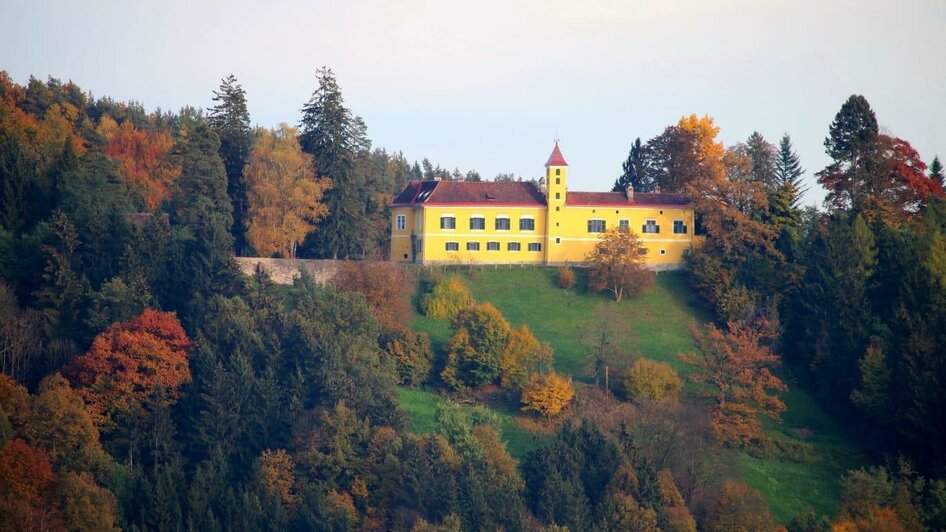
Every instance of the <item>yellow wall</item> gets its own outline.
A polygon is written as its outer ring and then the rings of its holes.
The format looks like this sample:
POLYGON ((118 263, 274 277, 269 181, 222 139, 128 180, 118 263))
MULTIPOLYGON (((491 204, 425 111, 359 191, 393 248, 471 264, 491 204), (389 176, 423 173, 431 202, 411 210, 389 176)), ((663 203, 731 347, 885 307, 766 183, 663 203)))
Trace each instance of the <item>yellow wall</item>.
POLYGON ((601 235, 588 232, 588 219, 604 219, 606 230, 619 225, 619 220, 628 220, 630 229, 639 235, 648 251, 646 263, 654 267, 674 267, 681 263, 685 253, 693 244, 694 219, 692 209, 679 207, 565 206, 567 167, 552 167, 547 170, 548 207, 469 206, 465 205, 401 207, 392 208, 391 260, 404 262, 413 260, 410 234, 415 233, 422 244, 415 261, 425 263, 536 263, 558 264, 583 262, 601 235), (535 231, 519 231, 519 218, 531 215, 535 221, 535 231), (456 218, 456 229, 440 229, 440 218, 448 213, 456 218), (469 221, 472 215, 482 215, 485 219, 485 230, 471 230, 469 221), (507 231, 495 230, 495 219, 500 216, 509 216, 511 228, 507 231), (656 234, 643 234, 642 227, 648 219, 656 220, 660 232, 656 234), (673 220, 682 220, 687 228, 687 234, 673 234, 673 220), (541 243, 541 252, 528 251, 528 243, 541 243), (397 215, 405 216, 405 229, 397 229, 397 215), (446 242, 457 242, 459 251, 446 251, 446 242), (521 251, 508 251, 508 242, 519 242, 521 251), (479 251, 467 250, 467 242, 479 242, 479 251), (499 242, 499 251, 488 251, 488 242, 499 242))

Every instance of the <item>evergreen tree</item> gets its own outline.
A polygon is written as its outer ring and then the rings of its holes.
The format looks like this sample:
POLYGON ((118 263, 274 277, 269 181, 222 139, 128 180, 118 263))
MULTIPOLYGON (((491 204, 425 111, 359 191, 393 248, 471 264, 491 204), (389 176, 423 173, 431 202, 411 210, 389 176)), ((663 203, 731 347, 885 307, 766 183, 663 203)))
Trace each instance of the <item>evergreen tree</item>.
POLYGON ((766 191, 770 193, 774 192, 778 188, 777 167, 777 152, 773 145, 766 140, 759 132, 753 132, 747 140, 746 144, 747 150, 747 154, 751 161, 751 175, 752 179, 762 183, 766 191))
POLYGON ((869 173, 879 133, 879 128, 876 116, 866 99, 860 95, 852 95, 842 106, 829 127, 829 134, 824 143, 828 155, 835 161, 818 174, 819 181, 828 191, 826 202, 839 209, 852 208, 857 211, 862 210, 869 183, 869 173))
POLYGON ((806 171, 801 167, 799 158, 792 145, 790 136, 786 133, 782 138, 779 145, 778 155, 775 164, 775 174, 776 180, 780 187, 785 187, 786 183, 791 183, 794 189, 794 195, 791 202, 792 208, 798 208, 800 200, 806 189, 803 185, 802 175, 806 171))
POLYGON ((929 167, 929 177, 936 182, 942 187, 944 186, 944 173, 943 166, 940 161, 937 155, 933 160, 929 167))
POLYGON ((345 107, 340 88, 331 69, 322 66, 316 73, 319 86, 302 109, 300 144, 304 152, 313 156, 317 176, 331 178, 333 187, 324 195, 324 204, 329 208, 329 214, 319 225, 319 229, 304 243, 302 251, 321 256, 336 258, 352 256, 364 251, 359 245, 358 231, 366 225, 363 217, 368 199, 357 182, 356 161, 370 147, 364 122, 345 107))
POLYGON ((647 157, 648 146, 642 146, 639 136, 632 145, 627 158, 622 165, 623 173, 616 181, 612 190, 616 192, 625 192, 630 185, 635 192, 652 192, 655 185, 652 173, 647 171, 647 157))
POLYGON ((208 121, 220 138, 219 154, 223 160, 227 177, 227 191, 233 205, 233 231, 235 249, 239 255, 248 252, 245 234, 245 223, 247 211, 246 190, 242 175, 252 143, 252 136, 245 92, 232 73, 222 80, 218 91, 214 91, 213 101, 218 102, 209 112, 208 121))

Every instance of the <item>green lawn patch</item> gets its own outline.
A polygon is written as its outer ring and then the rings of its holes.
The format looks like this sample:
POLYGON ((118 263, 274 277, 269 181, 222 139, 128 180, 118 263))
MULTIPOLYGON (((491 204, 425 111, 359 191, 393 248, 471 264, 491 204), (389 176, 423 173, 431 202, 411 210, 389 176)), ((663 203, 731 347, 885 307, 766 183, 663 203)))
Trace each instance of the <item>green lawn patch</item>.
MULTIPOLYGON (((427 434, 437 431, 436 413, 439 406, 444 400, 440 395, 432 391, 416 388, 400 387, 399 391, 401 408, 408 414, 411 421, 410 427, 411 431, 420 434, 427 434)), ((511 455, 520 459, 538 445, 537 437, 520 427, 516 421, 517 415, 525 415, 510 411, 493 408, 499 419, 499 427, 500 435, 506 444, 511 455)))

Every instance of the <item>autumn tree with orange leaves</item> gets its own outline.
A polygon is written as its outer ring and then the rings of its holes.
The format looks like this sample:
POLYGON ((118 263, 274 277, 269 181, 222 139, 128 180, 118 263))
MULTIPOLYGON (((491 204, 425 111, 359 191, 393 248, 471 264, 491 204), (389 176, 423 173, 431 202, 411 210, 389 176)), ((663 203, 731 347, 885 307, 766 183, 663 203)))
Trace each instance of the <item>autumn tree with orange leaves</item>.
POLYGON ((168 131, 150 131, 136 129, 131 120, 126 120, 119 125, 107 115, 102 115, 97 130, 107 138, 106 153, 112 158, 118 161, 122 178, 141 196, 148 211, 154 211, 171 193, 171 188, 181 173, 181 168, 173 162, 171 155, 174 142, 168 131))
POLYGON ((79 396, 85 401, 94 420, 99 426, 107 425, 113 412, 137 410, 154 387, 162 387, 172 402, 177 399, 177 389, 191 378, 188 359, 191 343, 175 314, 146 309, 141 315, 129 321, 114 324, 95 338, 88 352, 76 358, 63 369, 63 374, 69 379, 79 396))
POLYGON ((689 376, 692 382, 706 385, 705 396, 712 401, 711 411, 713 426, 718 438, 726 443, 746 445, 764 438, 761 428, 760 414, 778 420, 786 405, 772 392, 786 391, 787 387, 771 370, 779 361, 764 341, 770 333, 763 319, 753 327, 730 322, 727 329, 720 329, 712 324, 708 324, 706 333, 701 332, 695 324, 690 327, 697 346, 697 352, 679 355, 683 361, 696 367, 696 371, 689 376))
POLYGON ((653 274, 645 266, 646 251, 637 234, 632 231, 613 226, 601 235, 593 250, 586 256, 586 262, 589 269, 588 286, 591 291, 606 291, 611 293, 617 302, 626 294, 638 294, 653 283, 653 274))
POLYGON ((313 168, 312 157, 301 150, 296 129, 283 123, 277 130, 260 129, 244 172, 249 206, 246 238, 261 256, 271 256, 277 253, 286 258, 294 258, 298 247, 309 233, 314 231, 319 221, 329 214, 328 209, 322 202, 323 193, 331 187, 331 180, 326 178, 316 178, 313 168))

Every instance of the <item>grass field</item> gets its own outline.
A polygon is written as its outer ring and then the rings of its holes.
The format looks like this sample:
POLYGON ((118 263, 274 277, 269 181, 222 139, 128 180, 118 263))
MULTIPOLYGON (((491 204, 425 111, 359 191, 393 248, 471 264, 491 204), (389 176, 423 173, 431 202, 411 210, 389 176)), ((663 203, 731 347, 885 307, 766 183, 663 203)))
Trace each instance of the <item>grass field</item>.
MULTIPOLYGON (((555 349, 555 368, 580 380, 587 380, 584 340, 603 318, 616 323, 615 338, 630 357, 639 356, 668 363, 683 374, 691 369, 678 358, 679 353, 691 351, 694 347, 689 329, 691 323, 705 323, 711 315, 698 303, 686 284, 685 273, 663 272, 658 275, 656 284, 642 295, 616 303, 601 295, 557 288, 554 283, 555 268, 487 267, 464 278, 476 301, 490 301, 515 326, 527 324, 539 340, 547 342, 555 349)), ((863 464, 865 460, 859 449, 813 399, 803 389, 793 388, 782 396, 788 408, 781 423, 766 423, 766 429, 776 448, 785 451, 756 456, 734 450, 745 482, 765 495, 777 520, 785 524, 797 513, 808 507, 830 515, 836 511, 840 496, 839 478, 845 470, 863 464)), ((401 401, 413 420, 415 431, 424 432, 434 431, 433 418, 440 396, 430 391, 402 390, 401 401)), ((519 456, 536 445, 535 440, 515 423, 515 411, 500 412, 503 438, 508 442, 512 455, 519 456)), ((416 315, 413 327, 429 334, 435 349, 441 353, 450 333, 447 323, 416 315)), ((583 286, 582 271, 577 286, 583 286)))

